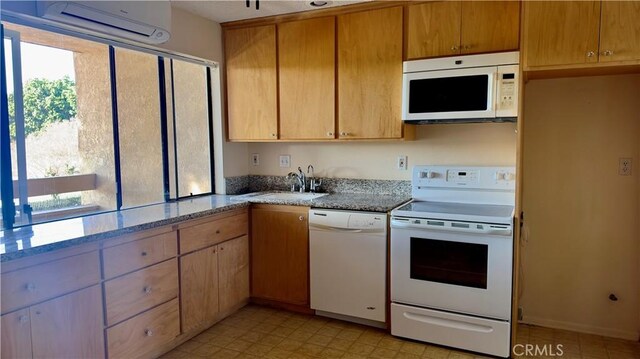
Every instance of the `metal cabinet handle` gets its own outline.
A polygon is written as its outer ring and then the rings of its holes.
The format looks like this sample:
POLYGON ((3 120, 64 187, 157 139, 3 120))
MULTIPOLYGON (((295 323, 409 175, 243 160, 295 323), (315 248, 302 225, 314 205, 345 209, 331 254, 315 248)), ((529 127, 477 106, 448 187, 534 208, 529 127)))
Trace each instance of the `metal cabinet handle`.
POLYGON ((333 132, 327 132, 327 136, 329 137, 333 137, 333 132))
POLYGON ((348 132, 341 132, 341 134, 339 135, 344 136, 348 136, 352 135, 348 132))
POLYGON ((27 323, 29 320, 28 316, 24 315, 20 315, 18 319, 19 323, 27 323))
POLYGON ((273 133, 272 132, 271 137, 276 137, 276 135, 277 134, 273 133))
POLYGON ((613 55, 613 51, 611 50, 606 50, 601 53, 605 56, 611 56, 613 55))
POLYGON ((299 220, 302 221, 306 218, 305 217, 301 215, 300 217, 299 215, 299 220))
POLYGON ((455 52, 456 50, 457 52, 459 48, 458 47, 458 46, 455 45, 451 47, 451 50, 455 52))
POLYGON ((36 289, 36 287, 34 283, 28 283, 25 285, 25 289, 30 292, 34 292, 36 289))
POLYGON ((473 47, 470 45, 465 45, 461 47, 465 50, 469 50, 473 47))
POLYGON ((224 249, 224 247, 220 247, 220 251, 223 251, 224 249))
POLYGON ((152 291, 152 287, 150 286, 146 286, 143 288, 143 292, 146 294, 150 294, 152 291))
POLYGON ((142 257, 147 256, 148 253, 146 251, 142 251, 141 254, 141 256, 144 256, 142 257))
POLYGON ((586 56, 590 58, 594 56, 595 56, 595 52, 593 51, 588 51, 586 55, 588 55, 586 56))
POLYGON ((220 229, 217 229, 215 232, 216 234, 220 234, 221 230, 220 232, 220 229))
POLYGON ((145 331, 144 332, 147 337, 149 337, 153 336, 153 331, 150 329, 145 329, 145 331))

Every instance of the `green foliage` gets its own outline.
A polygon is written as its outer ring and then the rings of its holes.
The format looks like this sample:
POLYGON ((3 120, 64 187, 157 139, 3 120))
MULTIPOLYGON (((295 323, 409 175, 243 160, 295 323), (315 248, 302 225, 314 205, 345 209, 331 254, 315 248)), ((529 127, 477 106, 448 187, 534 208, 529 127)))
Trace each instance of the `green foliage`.
MULTIPOLYGON (((27 135, 38 132, 51 123, 72 119, 76 114, 76 100, 75 84, 67 75, 63 79, 51 80, 40 78, 31 79, 24 86, 23 91, 23 95, 25 126, 25 135, 27 135)), ((10 93, 8 101, 11 137, 15 140, 15 110, 14 95, 10 93)))

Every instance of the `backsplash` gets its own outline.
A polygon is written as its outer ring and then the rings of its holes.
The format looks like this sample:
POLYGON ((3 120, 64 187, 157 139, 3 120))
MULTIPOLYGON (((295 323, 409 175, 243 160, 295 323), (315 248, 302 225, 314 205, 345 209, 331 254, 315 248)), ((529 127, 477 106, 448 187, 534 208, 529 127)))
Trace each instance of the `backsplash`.
MULTIPOLYGON (((411 192, 411 181, 403 180, 381 180, 338 178, 322 178, 322 183, 319 192, 338 193, 358 193, 388 195, 395 195, 410 196, 411 192)), ((283 191, 289 191, 291 186, 284 176, 254 175, 230 177, 225 178, 226 184, 226 193, 232 195, 272 190, 283 191)))

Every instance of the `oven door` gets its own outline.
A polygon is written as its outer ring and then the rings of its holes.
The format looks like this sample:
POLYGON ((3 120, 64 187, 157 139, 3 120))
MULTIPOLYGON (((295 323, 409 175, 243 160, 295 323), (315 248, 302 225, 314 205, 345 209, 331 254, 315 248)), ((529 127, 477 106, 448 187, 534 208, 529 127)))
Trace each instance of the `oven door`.
MULTIPOLYGON (((511 226, 495 226, 496 230, 486 230, 495 227, 487 224, 457 223, 451 222, 447 229, 433 229, 412 225, 410 220, 392 220, 391 231, 391 296, 393 302, 505 320, 509 320, 511 315, 512 264, 513 250, 513 240, 511 226)), ((415 222, 431 222, 423 219, 415 222)))
POLYGON ((436 120, 486 118, 496 118, 495 100, 496 90, 497 66, 489 67, 407 73, 403 74, 403 120, 436 120))

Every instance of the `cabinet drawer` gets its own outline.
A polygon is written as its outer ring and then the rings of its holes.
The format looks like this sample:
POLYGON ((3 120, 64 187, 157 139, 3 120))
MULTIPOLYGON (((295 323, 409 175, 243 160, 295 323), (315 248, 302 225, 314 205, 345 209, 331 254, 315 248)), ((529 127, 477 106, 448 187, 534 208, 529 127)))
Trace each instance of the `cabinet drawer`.
POLYGON ((177 337, 180 333, 178 299, 176 298, 171 301, 119 324, 111 328, 107 329, 108 351, 110 358, 136 358, 148 356, 177 337))
POLYGON ((175 231, 107 248, 103 250, 104 270, 105 279, 107 279, 151 265, 176 256, 177 252, 177 234, 175 231))
POLYGON ((107 316, 107 326, 112 325, 137 314, 154 306, 174 298, 178 296, 178 272, 177 259, 172 259, 109 281, 105 282, 105 296, 107 316))
POLYGON ((180 230, 180 253, 183 254, 247 234, 248 232, 248 214, 242 214, 220 219, 186 228, 180 230))
POLYGON ((99 257, 97 251, 91 252, 46 263, 2 274, 1 286, 2 298, 2 313, 7 312, 11 310, 29 305, 98 283, 100 279, 99 257))

